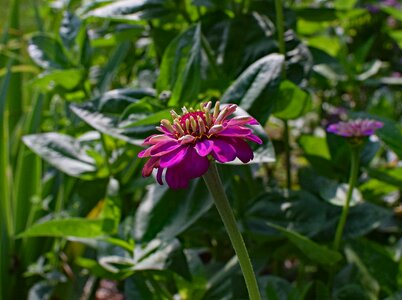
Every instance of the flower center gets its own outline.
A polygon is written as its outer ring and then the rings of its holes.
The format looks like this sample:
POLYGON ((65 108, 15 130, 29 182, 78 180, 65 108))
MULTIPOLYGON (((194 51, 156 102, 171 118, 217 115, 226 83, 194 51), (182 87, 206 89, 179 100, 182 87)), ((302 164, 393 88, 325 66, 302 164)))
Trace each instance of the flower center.
MULTIPOLYGON (((188 135, 190 135, 196 138, 200 138, 206 135, 211 135, 210 129, 215 126, 215 121, 224 118, 218 116, 219 112, 219 100, 216 104, 212 113, 211 108, 212 103, 210 101, 206 104, 202 103, 200 105, 200 109, 195 110, 191 108, 188 111, 186 107, 182 107, 183 114, 181 115, 177 114, 174 110, 171 111, 171 115, 173 119, 173 123, 165 119, 161 121, 161 126, 166 130, 173 134, 178 138, 188 135)), ((163 130, 160 131, 164 132, 163 130)))

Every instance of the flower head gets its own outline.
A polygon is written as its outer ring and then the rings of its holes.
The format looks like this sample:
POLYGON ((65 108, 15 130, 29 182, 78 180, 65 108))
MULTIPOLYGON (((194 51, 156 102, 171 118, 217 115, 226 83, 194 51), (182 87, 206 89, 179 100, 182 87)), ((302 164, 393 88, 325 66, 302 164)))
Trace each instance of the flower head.
POLYGON ((357 120, 352 120, 344 122, 339 122, 335 124, 328 125, 327 131, 344 137, 357 138, 366 137, 364 136, 369 136, 375 133, 375 129, 376 130, 384 126, 382 122, 368 119, 355 119, 357 120))
POLYGON ((229 104, 220 110, 219 101, 211 111, 212 102, 201 104, 198 110, 182 108, 183 114, 179 115, 173 109, 171 112, 173 123, 165 119, 161 121, 161 126, 156 128, 162 133, 147 137, 143 144, 151 147, 139 152, 138 157, 150 157, 143 169, 142 174, 145 178, 152 174, 153 169, 157 169, 157 181, 163 185, 162 175, 166 168, 165 180, 167 184, 174 189, 187 187, 189 181, 206 173, 209 167, 209 157, 223 163, 232 161, 237 157, 244 163, 248 162, 254 157, 253 152, 246 140, 262 144, 261 139, 252 132, 252 130, 244 125, 259 125, 253 117, 245 116, 229 118, 237 109, 237 105, 229 104))

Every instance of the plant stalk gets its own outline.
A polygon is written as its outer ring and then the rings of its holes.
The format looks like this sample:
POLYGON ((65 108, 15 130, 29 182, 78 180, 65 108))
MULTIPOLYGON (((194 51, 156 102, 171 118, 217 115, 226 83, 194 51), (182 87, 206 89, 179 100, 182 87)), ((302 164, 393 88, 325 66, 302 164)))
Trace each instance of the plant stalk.
POLYGON ((343 207, 342 212, 336 231, 334 242, 334 248, 337 252, 339 249, 344 229, 346 222, 351 200, 353 193, 354 188, 356 184, 359 169, 360 153, 359 148, 355 146, 352 146, 351 159, 351 168, 349 180, 349 186, 345 204, 343 207))
MULTIPOLYGON (((275 0, 276 16, 276 22, 277 36, 279 49, 279 53, 285 56, 286 55, 286 51, 284 37, 284 19, 282 1, 280 0, 275 0)), ((287 120, 283 120, 284 124, 284 134, 285 154, 286 176, 286 185, 288 190, 290 190, 292 186, 291 169, 291 156, 290 141, 289 143, 290 138, 290 134, 288 122, 287 120)), ((286 79, 285 63, 282 66, 282 80, 286 79)))
POLYGON ((212 162, 207 172, 203 176, 205 182, 214 200, 217 209, 220 215, 239 261, 242 272, 245 280, 249 295, 250 300, 261 300, 261 298, 257 282, 249 256, 243 239, 238 227, 229 202, 227 198, 215 163, 212 162))

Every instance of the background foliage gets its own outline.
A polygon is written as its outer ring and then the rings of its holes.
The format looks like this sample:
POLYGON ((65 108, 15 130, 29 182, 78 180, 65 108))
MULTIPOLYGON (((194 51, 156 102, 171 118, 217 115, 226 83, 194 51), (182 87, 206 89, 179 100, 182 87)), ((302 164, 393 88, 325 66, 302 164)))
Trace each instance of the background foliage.
POLYGON ((160 119, 169 117, 169 109, 195 105, 207 100, 235 103, 263 123, 267 143, 257 151, 255 164, 221 166, 222 177, 250 252, 263 296, 270 299, 398 299, 402 297, 401 241, 402 134, 401 130, 402 14, 398 1, 328 0, 283 1, 284 11, 283 23, 272 0, 123 0, 117 1, 43 0, 9 1, 0 13, 2 34, 0 42, 0 246, 0 299, 113 299, 190 299, 247 299, 246 290, 234 253, 202 180, 195 180, 187 190, 173 191, 155 184, 153 178, 141 178, 142 160, 137 159, 142 139, 153 132, 160 119), (346 116, 376 118, 386 123, 375 138, 367 142, 361 157, 362 166, 352 208, 346 226, 344 243, 339 253, 331 249, 350 168, 349 149, 344 139, 325 133, 326 125, 346 116))

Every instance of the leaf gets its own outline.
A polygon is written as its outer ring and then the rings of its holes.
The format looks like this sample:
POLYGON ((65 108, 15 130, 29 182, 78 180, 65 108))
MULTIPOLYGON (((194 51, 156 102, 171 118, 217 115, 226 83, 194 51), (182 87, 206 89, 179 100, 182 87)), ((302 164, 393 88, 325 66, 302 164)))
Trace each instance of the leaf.
POLYGON ((358 256, 362 263, 366 266, 367 270, 378 282, 380 287, 384 292, 389 293, 396 290, 397 286, 398 270, 398 266, 395 261, 383 246, 377 243, 367 240, 361 239, 350 241, 350 245, 353 250, 358 256))
POLYGON ((41 236, 56 237, 64 237, 66 238, 70 236, 86 238, 91 237, 97 237, 106 234, 106 232, 102 230, 103 220, 88 220, 84 218, 69 218, 67 219, 58 219, 47 221, 43 223, 38 223, 33 225, 25 231, 18 236, 19 238, 28 237, 37 237, 41 236))
POLYGON ((69 59, 66 55, 62 46, 59 41, 52 37, 44 34, 35 34, 29 41, 28 52, 30 56, 36 64, 45 69, 67 69, 73 67, 69 59))
POLYGON ((72 90, 78 86, 82 81, 84 73, 82 69, 66 69, 64 70, 56 70, 42 73, 36 78, 32 81, 33 85, 34 85, 40 89, 45 92, 48 91, 53 91, 55 88, 60 87, 67 90, 72 90))
POLYGON ((360 112, 358 113, 353 113, 352 116, 356 118, 365 118, 377 120, 383 122, 384 126, 376 131, 376 135, 393 151, 395 152, 400 159, 402 159, 402 131, 401 126, 394 121, 393 120, 366 113, 360 112))
POLYGON ((173 106, 180 105, 186 102, 190 102, 197 98, 200 89, 201 75, 201 26, 199 24, 191 27, 174 39, 167 48, 164 53, 161 65, 160 72, 157 83, 158 92, 161 92, 165 90, 169 90, 173 92, 168 103, 173 106))
POLYGON ((225 92, 220 100, 224 103, 233 103, 237 104, 242 108, 248 111, 252 115, 256 117, 261 123, 264 123, 268 116, 274 105, 274 101, 270 101, 270 95, 278 88, 284 59, 282 55, 276 54, 270 54, 260 59, 247 68, 225 92))
POLYGON ((286 300, 290 299, 288 297, 292 289, 292 287, 290 283, 284 279, 279 277, 273 276, 268 276, 266 285, 265 289, 266 291, 267 299, 286 300))
POLYGON ((107 64, 103 67, 100 75, 98 79, 97 86, 100 94, 105 93, 110 87, 112 81, 119 67, 127 55, 130 48, 130 42, 126 41, 118 44, 115 49, 111 56, 108 60, 107 64))
POLYGON ((311 98, 309 94, 290 81, 286 80, 281 82, 274 108, 273 113, 276 117, 287 120, 295 119, 300 117, 306 113, 310 109, 311 105, 311 98))
POLYGON ((63 17, 59 31, 59 34, 64 45, 67 49, 72 48, 79 33, 81 26, 82 23, 80 19, 74 14, 68 11, 63 12, 63 17))
POLYGON ((134 1, 130 0, 122 0, 117 2, 111 1, 110 3, 106 2, 106 5, 101 6, 87 12, 84 16, 86 18, 99 18, 111 20, 122 21, 127 20, 131 21, 148 20, 153 18, 157 18, 174 13, 174 4, 172 1, 156 0, 138 0, 134 1))
MULTIPOLYGON (((60 237, 67 238, 71 237, 78 238, 93 238, 103 236, 117 232, 120 219, 120 211, 118 194, 118 183, 116 179, 111 178, 109 182, 106 198, 103 203, 103 208, 98 219, 75 218, 57 219, 47 220, 33 225, 17 236, 17 238, 46 236, 49 237, 60 237)), ((108 241, 113 242, 113 239, 108 241)))
POLYGON ((154 113, 155 107, 148 100, 146 114, 142 111, 129 111, 130 105, 143 103, 139 99, 154 96, 155 92, 151 89, 115 89, 107 92, 100 96, 80 105, 74 104, 70 105, 70 109, 79 117, 93 128, 101 132, 116 138, 121 139, 135 145, 141 145, 144 138, 155 131, 155 126, 160 120, 153 124, 150 122, 156 119, 151 117, 154 113), (144 125, 134 126, 131 121, 133 119, 138 122, 148 117, 148 122, 144 121, 144 125))
POLYGON ((94 160, 86 153, 85 148, 83 148, 77 140, 72 137, 58 133, 45 133, 43 134, 36 134, 24 136, 23 141, 30 149, 54 167, 71 176, 75 177, 79 177, 83 179, 90 177, 97 171, 94 160))
POLYGON ((152 185, 137 210, 135 215, 134 236, 136 241, 146 242, 156 238, 168 240, 176 236, 185 230, 206 212, 212 206, 212 202, 203 182, 200 180, 195 180, 187 190, 181 190, 175 191, 167 188, 163 188, 156 185, 152 185))
POLYGON ((268 222, 268 225, 278 230, 285 236, 300 250, 310 259, 316 263, 325 266, 333 266, 342 259, 342 256, 338 253, 314 242, 306 237, 299 234, 295 232, 274 224, 268 222))
POLYGON ((288 197, 275 193, 265 193, 254 199, 253 204, 248 213, 249 217, 248 226, 251 230, 259 235, 266 236, 277 236, 276 232, 267 225, 267 221, 298 232, 304 235, 310 236, 315 236, 328 226, 332 225, 333 221, 327 218, 331 209, 331 206, 321 201, 313 195, 305 191, 292 192, 288 197))

